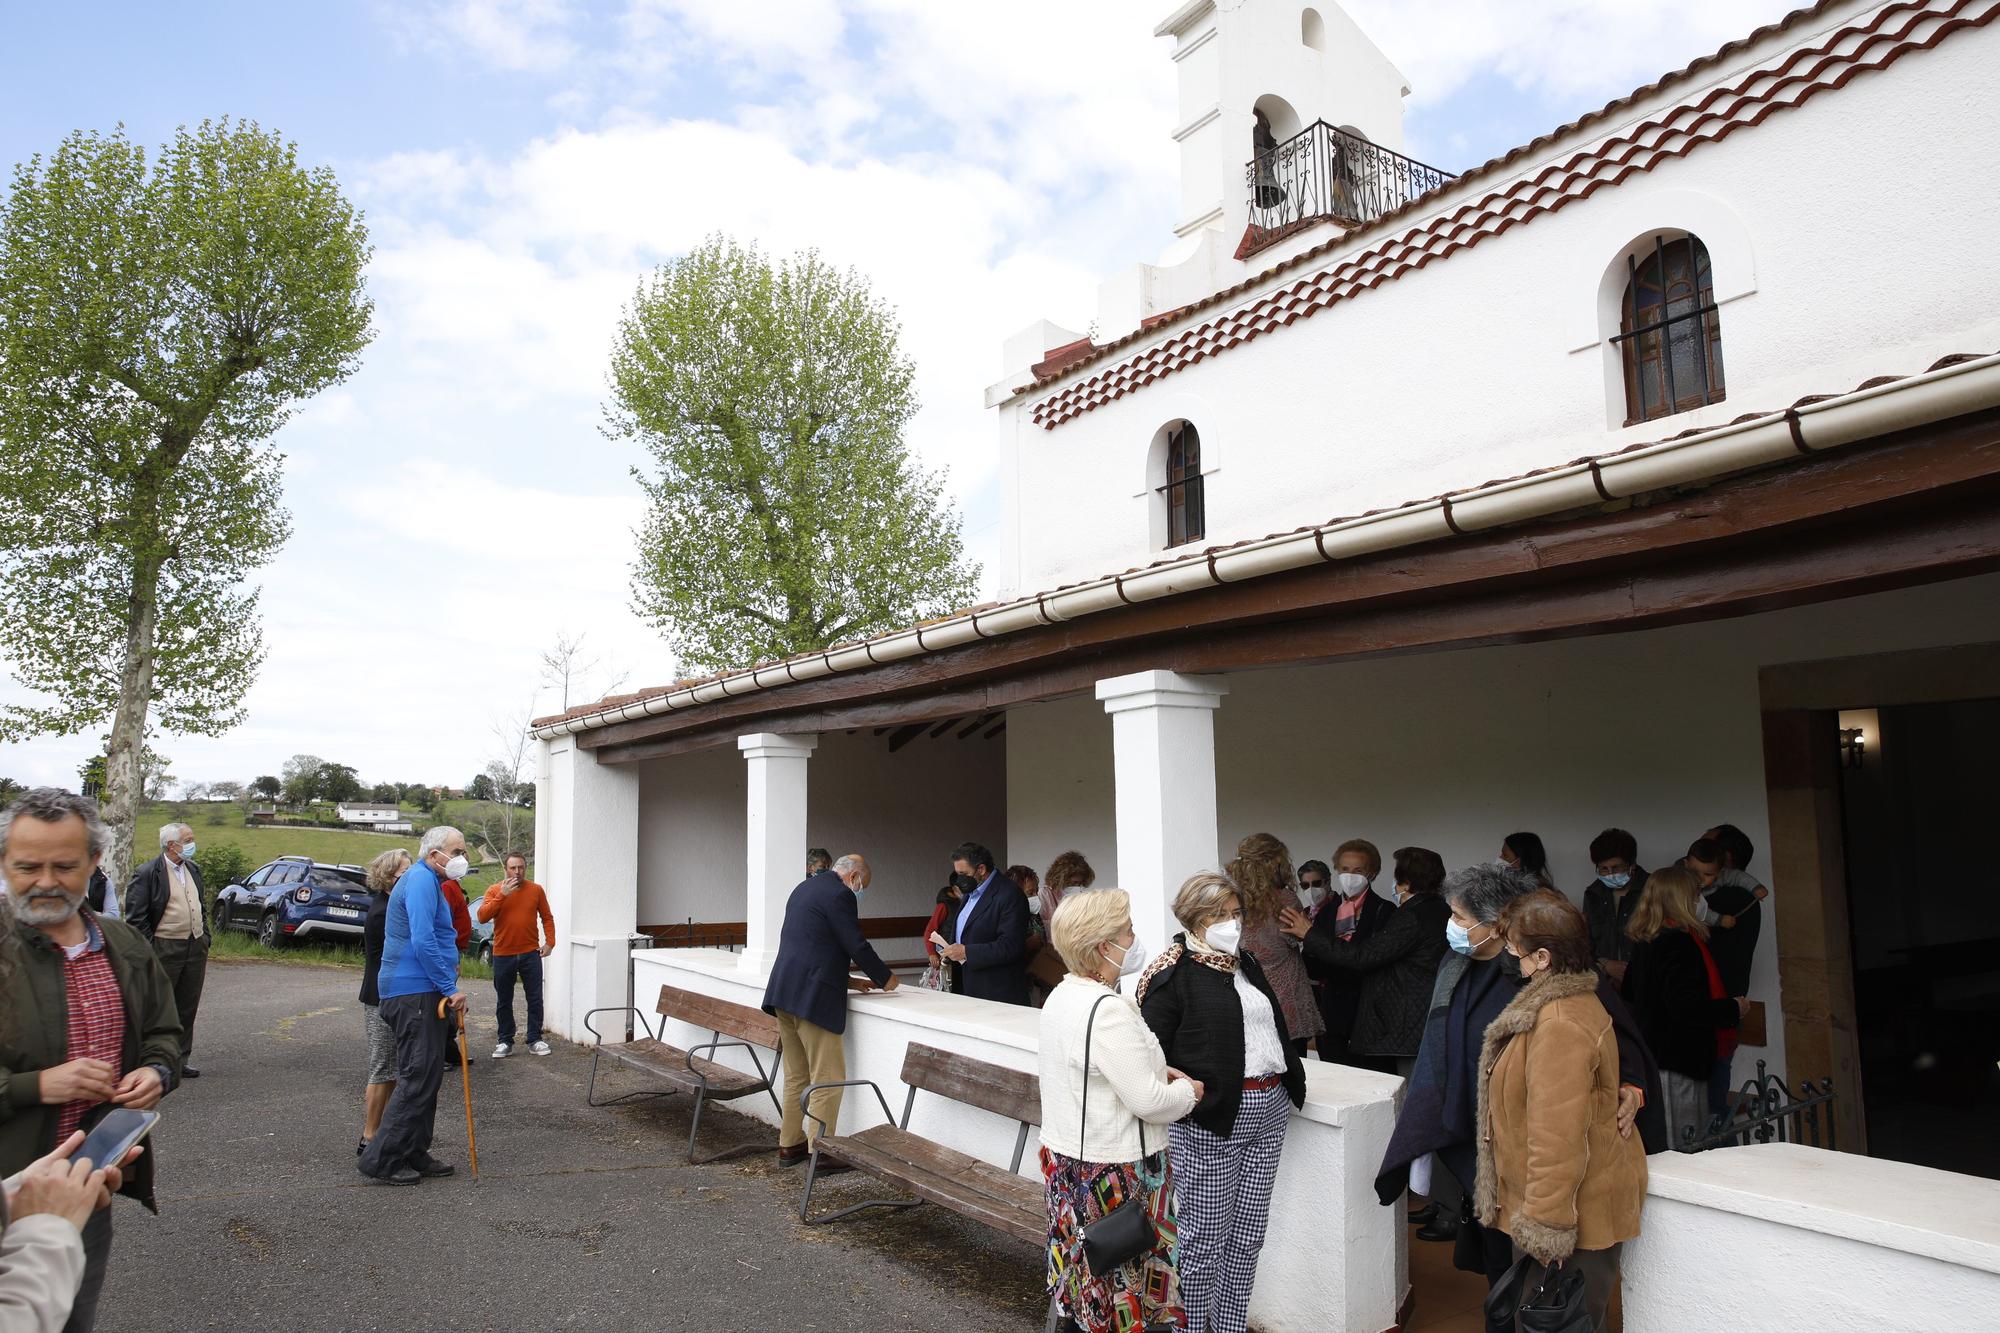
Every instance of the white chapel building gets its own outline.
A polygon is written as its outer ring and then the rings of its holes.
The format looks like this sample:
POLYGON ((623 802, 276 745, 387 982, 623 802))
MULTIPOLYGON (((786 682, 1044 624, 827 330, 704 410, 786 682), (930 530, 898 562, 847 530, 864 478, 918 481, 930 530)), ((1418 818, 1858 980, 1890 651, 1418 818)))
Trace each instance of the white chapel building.
MULTIPOLYGON (((1351 837, 1436 849, 1450 868, 1496 857, 1505 834, 1537 831, 1559 887, 1580 896, 1600 829, 1632 830, 1645 866, 1671 863, 1708 827, 1733 822, 1752 839, 1766 901, 1750 989, 1769 1019, 1735 1069, 1833 1089, 1834 1150, 1775 1144, 1654 1157, 1642 1238, 1627 1248, 1624 1311, 1632 1332, 1803 1321, 1828 1329, 1992 1328, 2000 1290, 2000 892, 1985 835, 2000 798, 2000 0, 1823 0, 1489 162, 1453 173, 1403 155, 1404 75, 1333 2, 1188 0, 1157 26, 1180 83, 1173 137, 1183 170, 1170 259, 1105 277, 1091 337, 1042 322, 1005 340, 991 407, 1005 488, 1004 594, 989 605, 820 653, 607 699, 539 722, 538 873, 567 929, 550 967, 549 1026, 583 1041, 586 1010, 633 1003, 648 1014, 663 983, 755 1006, 808 846, 866 852, 876 869, 863 920, 886 958, 913 958, 951 847, 969 837, 1036 868, 1072 848, 1133 897, 1139 935, 1157 950, 1171 935, 1174 888, 1260 830, 1315 858, 1351 837)), ((1404 1226, 1371 1190, 1402 1082, 1370 1071, 1309 1062, 1310 1094, 1288 1140, 1252 1314, 1258 1328, 1380 1333, 1409 1308, 1404 1226)), ((1035 1011, 928 992, 853 1000, 848 1072, 891 1089, 911 1040, 1033 1070, 1035 1011)), ((946 1106, 926 1122, 1004 1167, 1014 1127, 946 1106)), ((873 1124, 875 1100, 852 1096, 843 1121, 873 1124)))

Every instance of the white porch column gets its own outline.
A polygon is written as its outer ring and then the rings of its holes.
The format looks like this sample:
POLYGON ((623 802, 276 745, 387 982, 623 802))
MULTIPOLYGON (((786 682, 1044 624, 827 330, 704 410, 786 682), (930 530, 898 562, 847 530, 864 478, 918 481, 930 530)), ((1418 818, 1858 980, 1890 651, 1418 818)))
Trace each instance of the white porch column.
POLYGON ((758 733, 739 737, 738 745, 747 762, 747 940, 742 965, 747 969, 766 974, 776 957, 787 897, 801 878, 807 843, 808 760, 817 744, 817 736, 758 733))
POLYGON ((1098 681, 1095 693, 1113 720, 1116 826, 1119 887, 1131 894, 1135 927, 1149 948, 1157 953, 1178 928, 1171 911, 1173 895, 1188 875, 1218 866, 1218 827, 1213 716, 1228 688, 1222 680, 1154 670, 1098 681))
MULTIPOLYGON (((547 893, 556 927, 557 947, 545 964, 545 1021, 550 1030, 579 1042, 591 1041, 581 1017, 593 1008, 628 1004, 630 938, 637 924, 639 775, 637 765, 604 765, 569 736, 541 743, 538 763, 535 874, 547 893)), ((625 1025, 613 1014, 598 1029, 617 1040, 625 1025)))

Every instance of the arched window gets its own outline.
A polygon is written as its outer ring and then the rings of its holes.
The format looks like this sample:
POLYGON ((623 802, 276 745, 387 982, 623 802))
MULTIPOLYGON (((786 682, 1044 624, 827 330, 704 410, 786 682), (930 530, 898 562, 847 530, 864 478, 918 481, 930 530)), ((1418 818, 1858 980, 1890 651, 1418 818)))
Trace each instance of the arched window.
POLYGON ((1324 50, 1325 36, 1323 19, 1316 9, 1306 7, 1301 14, 1301 40, 1305 46, 1315 50, 1324 50))
POLYGON ((1166 545, 1169 549, 1205 537, 1204 481, 1201 469, 1201 447, 1198 431, 1191 422, 1182 421, 1168 428, 1166 433, 1164 483, 1157 488, 1165 509, 1166 545))
POLYGON ((1710 260, 1704 244, 1692 234, 1672 239, 1656 236, 1651 251, 1628 258, 1628 280, 1621 312, 1621 332, 1615 340, 1620 345, 1627 396, 1627 425, 1652 420, 1723 400, 1725 389, 1719 314, 1714 302, 1710 260))

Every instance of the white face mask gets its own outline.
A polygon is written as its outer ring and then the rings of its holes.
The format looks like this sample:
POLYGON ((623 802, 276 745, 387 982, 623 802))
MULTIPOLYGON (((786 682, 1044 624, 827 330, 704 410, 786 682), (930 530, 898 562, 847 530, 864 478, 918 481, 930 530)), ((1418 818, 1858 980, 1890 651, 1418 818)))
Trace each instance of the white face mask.
POLYGON ((470 872, 471 866, 467 857, 462 853, 452 857, 445 867, 444 878, 451 880, 463 880, 470 872))
POLYGON ((1033 916, 1040 916, 1042 912, 1042 905, 1039 897, 1029 897, 1027 901, 1028 909, 1033 916))
POLYGON ((1211 925, 1204 934, 1204 942, 1210 950, 1233 956, 1238 952, 1243 927, 1239 920, 1227 919, 1211 925))
POLYGON ((1125 947, 1118 973, 1120 979, 1131 977, 1142 971, 1147 961, 1147 952, 1144 946, 1135 940, 1133 944, 1125 947))
POLYGON ((1366 876, 1353 872, 1340 872, 1336 877, 1336 881, 1343 896, 1351 899, 1357 897, 1368 889, 1369 881, 1366 876))

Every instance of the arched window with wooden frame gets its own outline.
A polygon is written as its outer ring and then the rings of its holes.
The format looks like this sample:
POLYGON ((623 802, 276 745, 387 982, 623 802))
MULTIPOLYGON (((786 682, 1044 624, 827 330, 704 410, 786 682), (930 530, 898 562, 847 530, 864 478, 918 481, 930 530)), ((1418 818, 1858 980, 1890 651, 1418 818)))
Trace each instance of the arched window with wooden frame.
POLYGON ((1192 422, 1181 421, 1168 429, 1165 444, 1164 483, 1156 489, 1165 506, 1167 547, 1173 548, 1205 537, 1205 502, 1199 433, 1192 422))
POLYGON ((1672 239, 1656 235, 1651 250, 1627 258, 1628 280, 1621 309, 1621 331, 1614 340, 1620 348, 1627 398, 1627 425, 1653 420, 1724 400, 1725 386, 1719 313, 1715 304, 1708 251, 1699 238, 1689 234, 1672 239))

